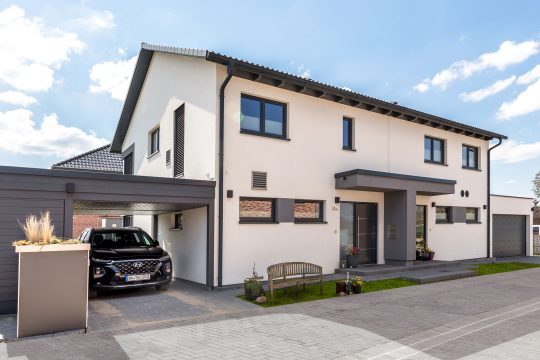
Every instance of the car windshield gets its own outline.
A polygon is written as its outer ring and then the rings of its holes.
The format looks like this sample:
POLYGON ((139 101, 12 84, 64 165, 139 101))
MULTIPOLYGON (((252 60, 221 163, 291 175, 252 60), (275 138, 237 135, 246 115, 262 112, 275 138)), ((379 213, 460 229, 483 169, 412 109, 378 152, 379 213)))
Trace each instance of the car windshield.
POLYGON ((125 231, 109 231, 107 232, 97 232, 92 235, 91 242, 93 248, 102 248, 106 249, 136 247, 153 247, 159 245, 154 241, 144 232, 125 231))

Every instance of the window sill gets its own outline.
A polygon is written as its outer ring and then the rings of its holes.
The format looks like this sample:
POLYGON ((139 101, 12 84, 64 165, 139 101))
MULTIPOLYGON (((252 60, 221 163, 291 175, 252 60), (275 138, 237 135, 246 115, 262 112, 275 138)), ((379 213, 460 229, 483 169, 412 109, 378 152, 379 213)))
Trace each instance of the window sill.
POLYGON ((482 222, 472 221, 466 221, 466 224, 482 224, 482 222))
POLYGON ((469 170, 481 172, 482 170, 477 168, 473 168, 464 166, 462 166, 462 169, 467 170, 469 170))
POLYGON ((295 219, 294 224, 328 224, 328 222, 324 221, 300 221, 296 220, 295 219))
POLYGON ((252 131, 246 130, 240 130, 240 133, 243 134, 258 136, 263 137, 280 140, 289 141, 290 141, 290 139, 282 136, 269 134, 252 131))
POLYGON ((241 220, 240 219, 239 224, 279 224, 279 222, 277 221, 257 221, 245 220, 241 220))
POLYGON ((356 152, 356 149, 352 148, 349 148, 343 147, 342 150, 356 152))
POLYGON ((450 221, 436 221, 436 224, 454 224, 454 222, 450 221))
POLYGON ((147 156, 146 158, 149 159, 155 156, 161 152, 159 150, 147 156))
POLYGON ((448 166, 447 164, 441 162, 437 162, 429 160, 424 160, 424 163, 433 165, 448 166))

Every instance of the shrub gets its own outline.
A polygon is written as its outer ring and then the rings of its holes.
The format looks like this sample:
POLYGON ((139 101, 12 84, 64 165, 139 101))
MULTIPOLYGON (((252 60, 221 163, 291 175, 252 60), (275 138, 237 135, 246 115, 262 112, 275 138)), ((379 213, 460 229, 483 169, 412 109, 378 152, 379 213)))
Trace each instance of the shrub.
POLYGON ((25 234, 26 239, 12 242, 14 246, 27 245, 37 245, 60 244, 72 244, 79 243, 79 240, 75 239, 61 239, 55 236, 54 235, 54 225, 52 225, 49 211, 46 211, 38 217, 34 215, 28 215, 23 223, 19 222, 22 229, 25 234))

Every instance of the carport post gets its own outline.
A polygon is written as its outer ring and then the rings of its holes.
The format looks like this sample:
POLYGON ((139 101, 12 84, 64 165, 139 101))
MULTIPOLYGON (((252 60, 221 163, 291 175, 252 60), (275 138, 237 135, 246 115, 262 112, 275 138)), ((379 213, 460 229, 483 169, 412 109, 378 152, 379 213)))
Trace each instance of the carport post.
POLYGON ((214 229, 215 207, 214 202, 210 201, 207 206, 207 260, 207 266, 206 283, 209 289, 212 289, 214 286, 214 229))
POLYGON ((73 200, 71 199, 64 199, 64 215, 63 228, 63 232, 62 236, 65 238, 71 238, 74 236, 73 233, 73 200))

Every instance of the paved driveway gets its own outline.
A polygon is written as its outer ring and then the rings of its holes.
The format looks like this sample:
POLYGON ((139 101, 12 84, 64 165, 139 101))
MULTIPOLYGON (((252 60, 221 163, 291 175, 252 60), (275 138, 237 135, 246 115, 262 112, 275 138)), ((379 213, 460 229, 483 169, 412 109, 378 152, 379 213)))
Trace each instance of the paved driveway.
MULTIPOLYGON (((211 293, 208 302, 179 311, 185 314, 174 319, 152 322, 117 318, 122 324, 111 330, 94 330, 87 334, 76 334, 12 342, 0 346, 0 356, 22 359, 126 359, 130 358, 141 359, 249 359, 540 359, 540 268, 517 272, 465 279, 287 306, 267 310, 239 304, 226 293, 211 293), (222 310, 201 312, 201 308, 213 308, 222 310), (224 311, 218 304, 226 304, 224 311), (193 310, 193 316, 185 315, 193 310)), ((168 313, 174 313, 174 307, 163 303, 168 313)))

